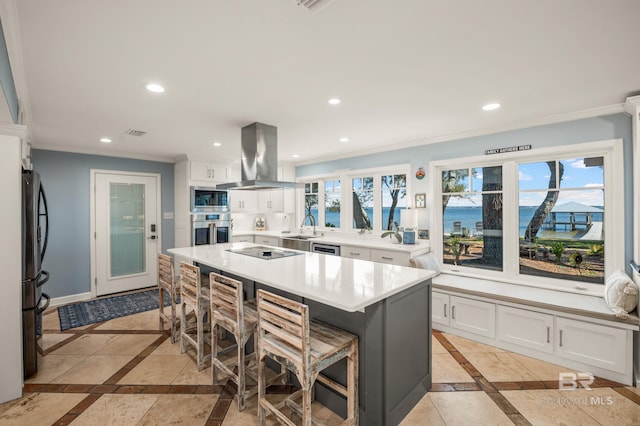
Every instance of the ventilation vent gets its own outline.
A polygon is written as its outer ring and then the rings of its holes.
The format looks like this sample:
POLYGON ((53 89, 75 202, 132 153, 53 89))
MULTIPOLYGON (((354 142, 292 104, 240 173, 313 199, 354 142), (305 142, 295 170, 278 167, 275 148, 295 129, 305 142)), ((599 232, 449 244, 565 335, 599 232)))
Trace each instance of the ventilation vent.
POLYGON ((318 11, 333 1, 334 0, 296 0, 298 5, 306 8, 312 12, 313 13, 317 12, 318 11))
POLYGON ((125 132, 125 134, 138 137, 145 135, 147 133, 144 131, 132 129, 130 129, 125 132))

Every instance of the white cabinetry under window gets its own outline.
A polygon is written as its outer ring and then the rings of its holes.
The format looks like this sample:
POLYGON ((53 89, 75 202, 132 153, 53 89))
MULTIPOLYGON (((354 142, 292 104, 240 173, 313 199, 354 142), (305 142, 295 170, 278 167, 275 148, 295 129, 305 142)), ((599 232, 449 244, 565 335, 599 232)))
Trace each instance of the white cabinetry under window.
POLYGON ((191 181, 200 182, 227 182, 228 176, 228 169, 226 164, 210 162, 190 161, 190 177, 191 181))
POLYGON ((450 316, 449 312, 450 302, 450 295, 434 291, 432 293, 432 321, 435 323, 446 325, 448 326, 450 322, 450 316))
POLYGON ((497 338, 502 341, 528 348, 548 353, 553 353, 553 341, 554 335, 553 330, 554 324, 552 315, 521 309, 498 305, 497 338))
POLYGON ((565 358, 599 367, 620 373, 624 373, 627 366, 627 354, 626 347, 627 331, 581 321, 564 318, 556 318, 557 336, 557 353, 565 358))
POLYGON ((495 306, 494 304, 456 296, 450 296, 450 302, 451 306, 450 311, 450 325, 458 329, 483 336, 492 338, 495 337, 495 306))
POLYGON ((367 260, 371 260, 371 249, 363 247, 345 245, 341 245, 340 250, 340 256, 355 259, 367 260))

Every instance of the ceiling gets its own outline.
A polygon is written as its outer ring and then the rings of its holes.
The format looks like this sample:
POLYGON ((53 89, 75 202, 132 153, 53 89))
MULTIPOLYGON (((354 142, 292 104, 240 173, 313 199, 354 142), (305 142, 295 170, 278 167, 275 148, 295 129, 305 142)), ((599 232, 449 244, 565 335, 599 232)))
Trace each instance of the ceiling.
POLYGON ((14 72, 24 83, 17 88, 28 119, 33 147, 170 161, 186 154, 193 159, 240 159, 240 128, 255 121, 278 126, 279 160, 303 163, 508 129, 620 109, 626 97, 640 90, 640 57, 638 53, 640 0, 585 1, 581 0, 455 0, 335 0, 315 14, 296 4, 296 0, 14 0, 19 41, 11 49, 14 72), (167 91, 155 95, 144 88, 148 82, 161 83, 167 91), (480 108, 488 102, 500 102, 502 108, 487 113, 480 108), (124 133, 131 129, 148 132, 139 138, 124 133), (334 96, 343 101, 335 107, 326 102, 334 96), (114 140, 109 145, 98 142, 104 135, 114 140))

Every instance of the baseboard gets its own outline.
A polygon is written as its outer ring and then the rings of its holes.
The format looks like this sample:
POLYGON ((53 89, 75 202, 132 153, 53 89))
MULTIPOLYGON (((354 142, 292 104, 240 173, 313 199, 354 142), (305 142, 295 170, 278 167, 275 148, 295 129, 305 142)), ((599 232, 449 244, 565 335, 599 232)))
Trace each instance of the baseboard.
POLYGON ((50 305, 48 306, 53 307, 62 305, 75 302, 88 300, 92 297, 90 292, 85 292, 87 293, 82 293, 66 296, 54 298, 51 298, 50 305))

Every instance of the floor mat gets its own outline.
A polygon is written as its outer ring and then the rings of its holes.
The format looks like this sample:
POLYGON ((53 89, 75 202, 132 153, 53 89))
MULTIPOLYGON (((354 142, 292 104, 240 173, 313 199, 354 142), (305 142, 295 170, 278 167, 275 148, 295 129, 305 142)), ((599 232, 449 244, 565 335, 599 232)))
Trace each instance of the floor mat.
MULTIPOLYGON (((106 321, 112 319, 158 308, 158 291, 155 287, 154 289, 133 293, 98 299, 61 306, 57 308, 60 321, 60 325, 61 331, 86 325, 106 321)), ((170 303, 169 295, 165 293, 164 302, 164 306, 168 306, 170 303)))

